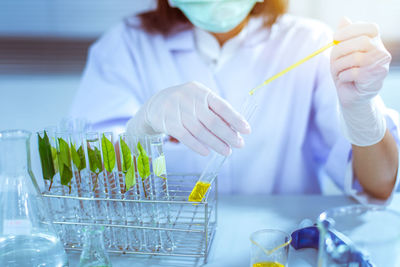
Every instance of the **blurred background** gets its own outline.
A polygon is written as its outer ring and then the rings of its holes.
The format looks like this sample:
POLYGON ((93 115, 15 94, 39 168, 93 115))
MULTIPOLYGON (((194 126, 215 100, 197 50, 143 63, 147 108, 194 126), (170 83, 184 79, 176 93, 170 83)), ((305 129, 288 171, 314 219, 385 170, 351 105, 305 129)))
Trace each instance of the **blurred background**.
MULTIPOLYGON (((125 17, 154 7, 154 1, 150 0, 52 0, 0 0, 0 130, 12 128, 22 128, 34 131, 56 123, 66 116, 74 95, 79 84, 80 76, 85 64, 87 49, 101 34, 125 17)), ((374 21, 380 25, 385 43, 393 55, 393 61, 391 71, 382 94, 387 105, 400 111, 400 29, 400 0, 291 0, 290 13, 315 18, 323 21, 334 28, 342 16, 347 16, 353 20, 374 21)))

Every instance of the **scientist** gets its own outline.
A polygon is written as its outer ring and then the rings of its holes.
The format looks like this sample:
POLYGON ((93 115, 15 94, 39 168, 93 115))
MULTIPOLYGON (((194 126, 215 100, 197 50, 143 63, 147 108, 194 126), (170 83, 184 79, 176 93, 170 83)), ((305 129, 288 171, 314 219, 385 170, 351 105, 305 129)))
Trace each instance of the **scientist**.
POLYGON ((168 171, 200 172, 204 166, 208 155, 212 149, 223 155, 230 155, 233 148, 243 148, 231 154, 219 175, 219 191, 226 193, 258 194, 271 193, 321 193, 328 182, 327 176, 347 194, 363 200, 388 200, 396 187, 398 163, 398 141, 397 114, 385 108, 379 95, 392 58, 381 41, 377 26, 369 23, 355 23, 343 18, 335 34, 319 22, 285 14, 288 3, 284 0, 203 1, 199 0, 158 0, 156 9, 127 19, 106 34, 90 48, 87 65, 71 111, 72 117, 87 117, 98 131, 113 128, 116 132, 126 126, 127 133, 140 134, 166 133, 175 142, 167 142, 165 147, 168 171), (238 112, 249 90, 283 69, 333 40, 341 42, 325 53, 316 57, 256 92, 258 108, 251 120, 252 127, 238 112), (249 133, 245 147, 242 135, 249 133))

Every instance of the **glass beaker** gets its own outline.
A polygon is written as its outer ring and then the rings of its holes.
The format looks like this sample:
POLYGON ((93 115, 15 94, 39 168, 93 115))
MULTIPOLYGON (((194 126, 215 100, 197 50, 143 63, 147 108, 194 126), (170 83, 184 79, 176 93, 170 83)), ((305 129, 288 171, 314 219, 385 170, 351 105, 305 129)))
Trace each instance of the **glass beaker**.
POLYGON ((53 227, 48 215, 36 181, 31 170, 30 153, 30 139, 31 133, 23 130, 10 130, 0 132, 0 240, 0 266, 68 266, 67 256, 53 227))
POLYGON ((289 245, 291 241, 291 236, 283 231, 270 229, 266 229, 264 230, 260 230, 251 234, 250 236, 251 246, 251 267, 286 267, 288 260, 289 245))
POLYGON ((92 267, 96 266, 107 267, 112 267, 109 257, 105 248, 103 237, 103 227, 87 227, 84 232, 84 245, 82 253, 80 259, 80 267, 92 267))
POLYGON ((371 266, 389 266, 393 267, 400 266, 400 214, 394 211, 389 210, 384 207, 372 205, 355 205, 351 206, 341 207, 328 210, 320 215, 317 223, 320 233, 320 238, 318 262, 318 267, 371 266))

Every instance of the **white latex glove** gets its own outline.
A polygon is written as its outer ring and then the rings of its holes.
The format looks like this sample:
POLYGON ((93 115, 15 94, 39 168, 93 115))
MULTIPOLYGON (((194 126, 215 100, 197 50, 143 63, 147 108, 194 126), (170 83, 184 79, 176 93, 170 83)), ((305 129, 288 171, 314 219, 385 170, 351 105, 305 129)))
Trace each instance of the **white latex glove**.
POLYGON ((352 144, 360 146, 369 146, 377 143, 383 138, 386 131, 386 122, 382 111, 383 105, 378 95, 389 69, 389 65, 391 60, 391 56, 384 46, 379 35, 379 29, 375 24, 365 23, 352 23, 349 19, 343 18, 333 39, 341 42, 333 48, 331 54, 331 71, 337 90, 340 105, 341 125, 343 133, 352 144))
POLYGON ((239 133, 246 134, 250 133, 250 126, 242 116, 231 107, 228 103, 202 84, 195 82, 191 82, 185 84, 165 89, 159 92, 150 98, 127 124, 127 132, 135 134, 147 134, 164 133, 170 135, 200 154, 203 155, 208 155, 209 151, 208 147, 223 155, 229 155, 231 152, 231 146, 239 148, 245 144, 239 133))

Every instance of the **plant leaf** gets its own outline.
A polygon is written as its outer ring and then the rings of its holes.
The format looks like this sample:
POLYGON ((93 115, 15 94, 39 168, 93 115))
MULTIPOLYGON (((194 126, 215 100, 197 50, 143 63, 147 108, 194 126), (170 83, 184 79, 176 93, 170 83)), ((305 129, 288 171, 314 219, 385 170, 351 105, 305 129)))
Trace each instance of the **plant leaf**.
POLYGON ((77 151, 78 154, 80 159, 80 163, 81 163, 78 169, 81 171, 82 170, 85 168, 86 168, 86 162, 84 150, 82 144, 77 151))
POLYGON ((72 172, 71 159, 69 146, 67 142, 61 138, 58 138, 59 147, 58 160, 60 174, 61 184, 64 185, 69 185, 72 179, 72 172))
POLYGON ((160 156, 156 158, 153 162, 153 171, 155 175, 161 178, 166 179, 166 164, 165 157, 162 153, 160 156))
POLYGON ((60 174, 61 184, 66 186, 70 186, 70 183, 72 179, 73 174, 72 173, 71 167, 64 164, 62 168, 61 167, 62 171, 60 171, 60 174))
POLYGON ((71 144, 71 152, 72 160, 76 168, 79 170, 79 168, 81 164, 81 160, 75 147, 75 144, 71 144))
POLYGON ((126 174, 132 165, 132 158, 131 151, 129 148, 129 147, 123 139, 120 139, 120 143, 122 155, 122 172, 126 174))
POLYGON ((112 172, 115 166, 115 164, 116 160, 114 147, 111 141, 106 138, 104 134, 103 134, 101 142, 102 142, 102 149, 104 164, 105 169, 109 172, 112 172))
POLYGON ((54 167, 52 154, 51 147, 46 131, 44 132, 44 136, 42 139, 39 134, 38 137, 38 141, 39 151, 42 169, 43 178, 47 180, 52 180, 56 172, 55 171, 54 167))
POLYGON ((59 170, 58 165, 58 157, 57 153, 58 155, 57 151, 55 147, 51 147, 51 151, 52 155, 54 168, 56 174, 59 170))
POLYGON ((72 160, 75 166, 78 170, 79 171, 83 170, 86 166, 86 162, 84 152, 82 145, 80 146, 78 150, 76 150, 75 144, 71 144, 71 152, 72 160))
POLYGON ((94 150, 92 149, 88 146, 88 153, 90 170, 95 173, 98 174, 101 172, 102 168, 101 155, 99 149, 96 147, 94 147, 94 150))
POLYGON ((138 141, 137 148, 139 154, 137 158, 137 165, 138 171, 140 176, 143 180, 149 178, 147 177, 151 174, 150 171, 149 157, 147 156, 146 151, 145 151, 140 143, 138 141))
POLYGON ((136 184, 136 179, 135 175, 134 164, 131 163, 130 166, 125 175, 125 179, 126 189, 127 191, 133 186, 136 184))

